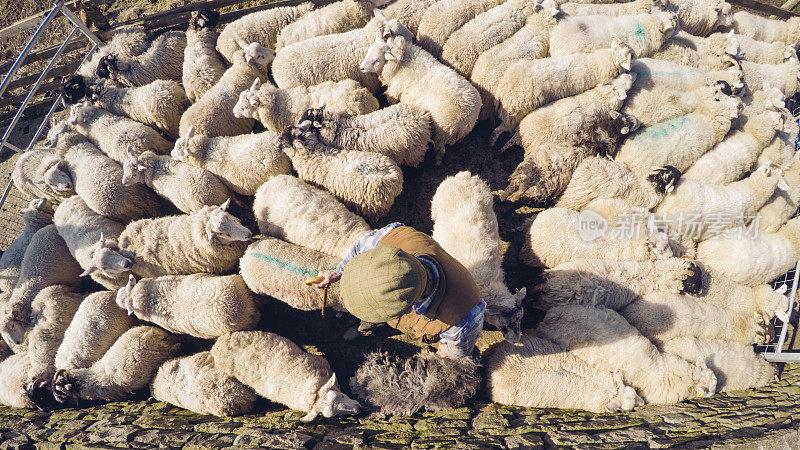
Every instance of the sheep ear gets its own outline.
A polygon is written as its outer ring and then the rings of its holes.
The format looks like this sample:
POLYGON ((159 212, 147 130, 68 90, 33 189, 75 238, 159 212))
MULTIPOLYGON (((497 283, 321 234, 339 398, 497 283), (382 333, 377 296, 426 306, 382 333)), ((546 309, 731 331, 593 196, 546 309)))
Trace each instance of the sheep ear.
POLYGON ((397 36, 390 42, 388 51, 385 54, 385 59, 388 61, 392 60, 396 61, 400 61, 404 52, 406 44, 406 38, 403 36, 397 36))
POLYGON ((337 381, 335 372, 333 373, 329 380, 320 388, 320 392, 324 392, 332 389, 335 385, 337 381))
POLYGON ((100 245, 104 247, 106 243, 105 237, 103 232, 101 231, 99 243, 100 243, 100 245))
POLYGON ((380 9, 375 9, 374 12, 374 16, 381 19, 385 20, 385 16, 380 9))
POLYGON ((212 228, 211 226, 207 226, 206 229, 206 236, 209 242, 212 242, 214 237, 214 233, 212 228))
POLYGON ((784 284, 775 289, 775 292, 782 295, 786 293, 788 290, 788 285, 786 284, 784 284))
POLYGON ((94 272, 98 269, 93 260, 92 260, 89 265, 84 272, 83 272, 78 276, 83 277, 88 276, 94 272))
POLYGON ((318 416, 317 408, 315 405, 304 417, 300 418, 300 421, 304 423, 308 423, 312 421, 318 416))
POLYGON ((618 119, 621 115, 618 111, 613 110, 609 112, 609 115, 612 120, 614 120, 618 119))
POLYGON ((230 204, 230 198, 229 198, 219 206, 219 210, 226 211, 228 207, 230 204))
POLYGON ((190 138, 194 136, 195 134, 195 128, 192 124, 188 129, 187 133, 186 138, 190 138))
POLYGON ((261 81, 259 77, 256 77, 256 78, 251 86, 251 90, 257 90, 259 89, 261 85, 261 81))
POLYGON ((515 299, 520 302, 524 299, 527 293, 527 288, 525 287, 520 288, 522 289, 518 289, 514 295, 515 299))
POLYGON ((142 164, 137 164, 137 170, 141 172, 145 170, 146 170, 146 166, 142 164))

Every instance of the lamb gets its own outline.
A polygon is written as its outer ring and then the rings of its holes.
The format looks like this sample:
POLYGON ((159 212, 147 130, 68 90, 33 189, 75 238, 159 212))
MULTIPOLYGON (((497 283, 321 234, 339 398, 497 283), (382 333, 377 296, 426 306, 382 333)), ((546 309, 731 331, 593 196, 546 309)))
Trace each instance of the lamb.
POLYGON ((242 92, 238 101, 234 107, 234 116, 256 119, 269 130, 278 133, 282 132, 286 127, 296 125, 305 111, 323 105, 330 111, 346 115, 356 115, 370 113, 379 109, 378 100, 355 80, 345 80, 337 82, 329 81, 310 87, 299 86, 291 89, 279 89, 269 83, 261 84, 260 78, 256 78, 249 90, 242 92))
POLYGON ((504 404, 538 408, 582 409, 598 413, 630 410, 645 403, 633 388, 624 384, 622 374, 597 370, 549 340, 530 335, 523 335, 521 345, 512 345, 504 341, 492 347, 485 363, 486 377, 486 390, 490 401, 504 404))
POLYGON ((216 84, 204 94, 202 98, 187 109, 181 117, 179 128, 179 136, 186 136, 189 127, 193 126, 196 132, 210 137, 238 135, 252 131, 254 119, 236 117, 232 111, 238 100, 237 94, 251 86, 256 78, 266 79, 267 67, 275 57, 275 52, 256 43, 252 43, 234 54, 233 66, 229 67, 216 84))
POLYGON ((313 37, 345 32, 365 26, 373 16, 373 11, 387 4, 391 0, 341 0, 304 14, 296 20, 283 28, 278 35, 275 47, 278 51, 287 46, 313 37))
POLYGON ((707 85, 688 91, 677 90, 670 87, 658 86, 649 87, 647 83, 635 83, 629 92, 625 103, 620 111, 633 116, 640 120, 642 126, 649 127, 668 120, 691 113, 703 99, 714 98, 721 98, 725 92, 732 92, 731 88, 726 81, 717 81, 712 84, 707 85))
POLYGON ((650 56, 659 49, 678 32, 678 18, 673 13, 663 12, 658 12, 651 14, 645 14, 625 15, 617 17, 608 17, 595 15, 570 17, 560 22, 551 32, 549 52, 551 56, 562 56, 574 53, 587 53, 597 49, 610 47, 612 38, 616 36, 632 47, 636 56, 641 58, 650 56))
POLYGON ((281 151, 279 144, 279 135, 269 131, 233 136, 208 137, 201 135, 195 135, 194 128, 190 127, 186 136, 178 139, 171 153, 172 158, 188 163, 206 170, 216 176, 228 189, 239 194, 253 196, 258 187, 275 175, 291 173, 291 162, 287 155, 281 151))
POLYGON ((184 50, 187 42, 185 33, 181 31, 167 31, 153 40, 146 52, 132 58, 122 53, 110 53, 99 60, 97 71, 97 75, 102 78, 108 78, 127 87, 143 86, 158 79, 169 80, 181 80, 184 50))
POLYGON ((739 53, 739 48, 735 41, 731 39, 729 35, 718 33, 712 34, 706 38, 694 36, 684 31, 680 31, 660 50, 652 54, 653 58, 670 61, 686 66, 699 68, 706 71, 723 70, 732 64, 737 64, 737 57, 739 53))
POLYGON ((629 167, 633 172, 641 176, 646 176, 653 168, 668 164, 681 171, 685 171, 705 153, 721 141, 729 131, 732 120, 737 118, 743 105, 738 97, 723 96, 719 98, 703 99, 693 112, 652 126, 639 129, 622 144, 615 159, 629 167))
POLYGON ((152 188, 156 193, 172 202, 178 209, 185 213, 197 212, 206 206, 219 205, 231 197, 229 190, 217 177, 208 171, 199 167, 173 159, 168 156, 162 156, 146 150, 138 156, 130 155, 122 167, 123 173, 121 178, 123 186, 131 186, 140 183, 152 188))
POLYGON ((674 354, 692 362, 703 358, 707 366, 714 371, 718 382, 716 391, 721 392, 727 392, 762 387, 769 384, 777 379, 778 371, 776 366, 766 361, 763 356, 756 354, 753 350, 752 346, 734 343, 721 340, 701 339, 690 337, 680 337, 664 342, 661 347, 664 352, 674 354))
POLYGON ((668 5, 667 0, 635 0, 627 3, 610 3, 606 4, 600 3, 565 2, 560 4, 561 9, 569 16, 576 16, 597 15, 614 17, 644 13, 650 13, 654 11, 660 11, 668 5))
POLYGON ((167 360, 175 356, 178 350, 179 343, 176 337, 157 327, 151 326, 138 326, 132 328, 119 337, 103 356, 89 367, 72 369, 62 369, 57 371, 53 379, 53 393, 57 401, 64 403, 70 400, 124 400, 132 393, 147 386, 157 369, 167 360))
POLYGON ((260 232, 266 235, 273 236, 291 243, 312 249, 332 256, 341 258, 360 237, 371 229, 362 218, 349 211, 330 194, 312 186, 297 178, 287 175, 279 175, 271 179, 260 187, 256 193, 253 208, 260 232))
POLYGON ((437 189, 433 197, 431 207, 431 217, 434 223, 432 237, 449 254, 455 258, 469 270, 480 290, 481 297, 486 303, 485 321, 498 328, 509 342, 518 342, 521 335, 521 322, 523 314, 522 301, 527 293, 524 287, 512 294, 504 282, 504 273, 501 267, 500 240, 497 221, 493 208, 493 197, 488 185, 478 177, 464 171, 444 180, 437 189))
POLYGON ((436 57, 440 56, 442 47, 450 36, 468 22, 484 12, 504 3, 502 0, 476 0, 472 1, 452 0, 441 0, 431 4, 422 15, 415 33, 418 45, 436 57))
POLYGON ((703 360, 693 364, 671 354, 661 352, 622 317, 611 309, 576 305, 565 305, 551 308, 537 329, 537 335, 548 338, 597 370, 622 372, 625 383, 635 388, 645 401, 652 404, 672 404, 688 398, 711 396, 715 391, 717 382, 715 375, 705 364, 703 360))
POLYGON ((69 174, 67 164, 57 152, 50 149, 33 149, 22 153, 16 162, 11 176, 15 186, 28 196, 36 198, 43 197, 56 204, 75 194, 74 184, 69 174))
POLYGON ((796 47, 800 40, 800 18, 791 16, 788 20, 772 19, 742 10, 733 13, 733 19, 732 28, 736 34, 744 35, 760 41, 771 42, 780 42, 796 47))
POLYGON ((669 8, 675 11, 679 17, 681 29, 695 36, 707 36, 715 30, 721 27, 727 28, 733 25, 733 18, 731 12, 731 5, 723 0, 670 0, 669 8))
POLYGON ((186 334, 205 339, 216 338, 230 332, 252 329, 257 325, 260 316, 255 297, 247 288, 241 276, 237 275, 223 276, 201 273, 189 275, 172 275, 155 278, 143 278, 137 282, 134 276, 130 274, 128 284, 117 291, 116 304, 131 314, 135 314, 137 318, 154 323, 171 332, 178 334, 186 334))
POLYGON ((639 58, 632 65, 632 71, 637 74, 636 82, 633 88, 634 93, 644 89, 651 89, 666 88, 686 92, 708 85, 710 80, 715 81, 724 81, 730 89, 732 95, 739 95, 745 85, 742 71, 736 64, 721 70, 707 72, 700 69, 681 65, 672 62, 649 58, 639 58))
POLYGON ((773 194, 758 211, 756 215, 759 230, 768 233, 773 233, 777 231, 793 216, 800 206, 800 159, 795 158, 794 162, 784 173, 784 180, 788 186, 788 190, 776 190, 773 194))
POLYGON ((254 390, 257 394, 275 402, 284 404, 290 408, 308 412, 300 421, 309 423, 320 414, 326 417, 358 413, 360 405, 341 392, 336 380, 336 376, 324 358, 306 353, 289 340, 275 334, 261 331, 228 333, 218 339, 211 350, 216 368, 226 375, 233 377, 254 390))
POLYGON ((216 50, 217 41, 220 35, 215 29, 219 20, 219 12, 212 10, 201 10, 199 11, 192 11, 186 33, 187 43, 185 47, 182 74, 182 82, 189 102, 194 103, 218 82, 226 70, 225 62, 216 50))
POLYGON ((432 121, 433 135, 433 146, 436 153, 436 164, 440 164, 445 152, 445 146, 458 142, 472 130, 481 108, 480 95, 472 84, 419 47, 402 35, 376 39, 360 66, 363 71, 377 73, 382 83, 387 86, 386 96, 391 99, 414 105, 430 112, 432 121))
POLYGON ((159 367, 150 385, 151 396, 160 401, 164 401, 200 414, 209 414, 217 416, 236 416, 250 412, 254 406, 257 396, 252 390, 232 377, 221 372, 216 367, 210 352, 207 351, 168 360, 159 367))
POLYGON ((761 64, 780 64, 792 59, 798 60, 797 51, 793 45, 778 41, 774 42, 764 42, 742 34, 734 34, 732 29, 730 36, 737 44, 739 48, 739 59, 761 64))
MULTIPOLYGON (((265 237, 250 245, 240 260, 241 275, 250 290, 256 294, 273 297, 287 304, 293 308, 306 311, 323 309, 323 290, 306 286, 304 282, 307 278, 317 276, 319 271, 334 269, 339 262, 339 258, 322 253, 312 249, 289 243, 273 237, 265 237)), ((339 296, 339 284, 333 283, 328 290, 326 306, 342 312, 346 311, 339 296)))
POLYGON ((761 88, 765 84, 778 88, 787 97, 791 97, 800 90, 800 64, 797 59, 791 59, 780 64, 760 64, 747 61, 741 61, 741 65, 744 76, 745 83, 751 91, 761 88))
POLYGON ((492 134, 492 146, 502 132, 515 130, 522 119, 541 106, 557 100, 579 95, 600 85, 609 83, 623 73, 630 71, 634 55, 630 47, 614 39, 611 43, 611 48, 602 49, 589 53, 581 53, 557 57, 520 61, 510 65, 507 69, 496 89, 495 96, 498 106, 498 114, 501 124, 492 134))
POLYGON ((282 29, 313 9, 315 5, 311 2, 305 2, 295 6, 288 6, 269 9, 249 14, 228 24, 220 34, 216 44, 218 52, 230 63, 234 63, 234 53, 240 49, 238 42, 256 42, 267 48, 276 48, 277 38, 282 29))
POLYGON ((403 188, 403 175, 398 165, 389 157, 378 153, 342 150, 322 144, 315 135, 300 128, 286 129, 282 137, 282 149, 290 158, 299 178, 325 188, 348 207, 370 220, 374 221, 386 215, 403 188))
POLYGON ((424 159, 428 146, 431 141, 431 120, 429 112, 412 105, 399 103, 368 114, 353 116, 347 116, 331 112, 324 108, 312 108, 302 115, 301 121, 311 120, 317 138, 326 145, 349 150, 378 153, 389 157, 399 165, 417 167, 424 159))
POLYGON ((33 236, 37 231, 53 222, 53 206, 46 198, 38 198, 30 201, 27 207, 20 210, 24 226, 20 233, 0 256, 0 292, 8 292, 12 290, 19 277, 25 251, 31 241, 33 236))
POLYGON ((118 248, 123 255, 130 254, 133 264, 128 267, 132 273, 140 277, 147 278, 169 275, 188 275, 196 273, 225 274, 234 269, 252 236, 251 231, 241 225, 240 221, 226 212, 230 199, 218 206, 206 206, 195 213, 141 220, 130 223, 118 235, 118 248))

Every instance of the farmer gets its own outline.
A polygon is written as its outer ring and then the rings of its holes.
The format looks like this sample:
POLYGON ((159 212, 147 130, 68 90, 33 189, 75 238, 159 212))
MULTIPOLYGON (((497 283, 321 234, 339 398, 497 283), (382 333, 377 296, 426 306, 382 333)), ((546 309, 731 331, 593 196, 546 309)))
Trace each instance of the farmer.
POLYGON ((428 342, 438 341, 438 354, 454 359, 470 356, 483 328, 485 305, 472 276, 465 267, 448 254, 428 235, 400 223, 393 223, 380 229, 365 233, 348 251, 335 270, 321 270, 318 275, 325 279, 315 285, 321 289, 341 279, 340 296, 346 309, 362 321, 358 331, 362 331, 378 323, 386 323, 415 339, 424 339, 428 342))

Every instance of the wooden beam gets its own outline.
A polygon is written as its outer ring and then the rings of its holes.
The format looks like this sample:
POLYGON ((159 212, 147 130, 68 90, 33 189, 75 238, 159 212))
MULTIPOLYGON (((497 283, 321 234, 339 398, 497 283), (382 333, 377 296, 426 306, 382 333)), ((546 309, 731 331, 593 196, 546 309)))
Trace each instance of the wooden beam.
MULTIPOLYGON (((0 108, 11 107, 17 109, 27 96, 29 91, 27 90, 16 95, 0 98, 0 108)), ((45 82, 41 84, 34 98, 36 98, 49 91, 56 90, 60 87, 60 79, 56 80, 53 80, 49 82, 45 82)))
MULTIPOLYGON (((61 44, 60 43, 44 49, 32 52, 28 55, 23 66, 35 62, 47 59, 53 57, 61 44)), ((62 55, 86 47, 88 42, 83 34, 77 34, 75 38, 66 47, 62 55)), ((14 60, 10 60, 0 65, 0 74, 5 74, 13 64, 14 60)))
MULTIPOLYGON (((48 74, 48 79, 60 78, 73 73, 78 67, 81 61, 77 60, 61 66, 54 67, 48 74)), ((11 82, 8 87, 8 91, 25 86, 33 85, 38 78, 40 74, 35 74, 20 78, 11 82)))
MULTIPOLYGON (((20 20, 0 30, 0 39, 6 39, 26 31, 37 28, 41 23, 43 19, 52 9, 51 7, 45 10, 28 17, 20 20)), ((74 7, 77 1, 73 0, 65 3, 65 6, 74 7)))
POLYGON ((749 9, 768 17, 773 15, 783 20, 800 15, 800 14, 768 4, 762 3, 755 0, 728 0, 729 3, 749 9))
MULTIPOLYGON (((26 118, 31 117, 38 117, 46 113, 52 105, 55 99, 56 98, 46 98, 34 103, 29 104, 22 116, 26 118)), ((6 127, 7 129, 8 121, 13 118, 16 113, 16 109, 12 109, 5 112, 0 112, 0 126, 4 131, 6 127)))

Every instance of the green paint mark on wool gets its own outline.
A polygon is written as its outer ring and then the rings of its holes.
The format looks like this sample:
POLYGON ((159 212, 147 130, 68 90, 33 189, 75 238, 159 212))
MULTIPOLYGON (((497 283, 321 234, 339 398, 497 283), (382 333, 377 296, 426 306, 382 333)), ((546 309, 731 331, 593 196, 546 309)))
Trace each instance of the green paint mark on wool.
POLYGON ((634 139, 638 141, 649 139, 659 139, 668 137, 677 130, 687 125, 691 121, 685 116, 680 116, 664 122, 648 127, 640 129, 631 139, 634 139))
POLYGON ((252 257, 258 258, 273 263, 286 270, 292 271, 302 275, 310 277, 317 275, 318 271, 314 270, 305 269, 291 264, 271 256, 259 253, 252 252, 248 254, 252 257))
POLYGON ((647 41, 647 36, 645 28, 643 27, 641 23, 637 22, 635 26, 632 31, 631 38, 639 41, 640 43, 645 44, 647 41))

